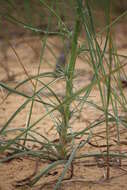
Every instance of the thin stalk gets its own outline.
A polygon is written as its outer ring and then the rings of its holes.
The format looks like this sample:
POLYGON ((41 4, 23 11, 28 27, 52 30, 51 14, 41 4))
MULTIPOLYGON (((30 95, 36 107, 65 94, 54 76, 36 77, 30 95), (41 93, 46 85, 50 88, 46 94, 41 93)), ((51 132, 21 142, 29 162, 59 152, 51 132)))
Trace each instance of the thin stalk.
MULTIPOLYGON (((26 128, 29 128, 30 123, 32 116, 32 112, 34 104, 35 99, 34 98, 36 97, 32 98, 30 109, 27 123, 26 128)), ((37 79, 34 86, 34 94, 36 94, 37 87, 38 81, 37 79)), ((41 63, 41 59, 38 67, 37 76, 40 74, 41 63)), ((42 53, 43 55, 46 46, 46 39, 42 49, 42 53)), ((26 132, 24 141, 23 145, 25 146, 27 138, 27 134, 26 132)))
MULTIPOLYGON (((77 19, 75 25, 73 37, 72 42, 72 47, 70 61, 67 69, 66 84, 66 92, 65 99, 70 99, 72 97, 73 91, 73 81, 74 75, 75 65, 77 54, 77 48, 78 36, 80 31, 81 25, 79 14, 80 14, 80 9, 78 6, 77 11, 77 19)), ((64 109, 64 114, 62 126, 60 133, 60 143, 62 148, 61 150, 61 154, 62 158, 66 158, 66 152, 67 136, 67 130, 69 126, 70 114, 70 108, 71 102, 69 101, 65 104, 64 109)))
MULTIPOLYGON (((46 47, 47 37, 49 36, 46 35, 44 39, 44 41, 42 45, 41 56, 40 57, 40 61, 37 72, 37 76, 39 76, 42 62, 44 53, 46 47)), ((32 117, 32 109, 33 111, 34 103, 35 99, 33 98, 31 102, 30 111, 29 110, 29 115, 26 128, 29 128, 32 117)), ((34 95, 36 93, 38 85, 38 80, 35 81, 34 90, 34 95)), ((47 32, 50 24, 51 18, 52 17, 49 17, 47 30, 47 32)), ((27 132, 25 135, 24 145, 24 147, 27 139, 27 132)))
MULTIPOLYGON (((109 161, 110 157, 109 155, 110 151, 109 146, 110 148, 109 143, 109 119, 108 112, 109 106, 111 95, 111 78, 112 62, 112 32, 110 27, 108 31, 107 31, 109 34, 109 76, 107 80, 107 98, 105 111, 106 123, 106 136, 107 152, 107 177, 106 175, 107 181, 110 177, 110 168, 109 161)), ((106 12, 109 12, 106 14, 109 14, 108 18, 108 22, 111 23, 111 4, 109 0, 108 5, 109 6, 108 9, 110 9, 106 12)))

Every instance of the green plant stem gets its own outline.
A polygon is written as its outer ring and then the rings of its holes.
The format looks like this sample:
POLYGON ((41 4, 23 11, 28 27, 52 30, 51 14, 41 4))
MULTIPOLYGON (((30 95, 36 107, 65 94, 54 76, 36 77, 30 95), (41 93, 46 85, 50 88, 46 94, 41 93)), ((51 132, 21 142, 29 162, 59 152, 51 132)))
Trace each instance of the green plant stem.
MULTIPOLYGON (((110 152, 109 147, 109 122, 108 113, 109 105, 111 97, 111 78, 112 62, 112 32, 110 27, 108 31, 107 30, 109 37, 109 76, 107 80, 107 95, 106 108, 105 112, 106 122, 106 136, 107 152, 107 176, 106 176, 108 181, 109 177, 110 179, 110 168, 109 161, 110 157, 109 159, 110 155, 109 157, 110 152)), ((110 9, 106 12, 108 12, 108 21, 110 25, 111 21, 111 4, 109 0, 108 4, 109 8, 107 9, 110 9)))
MULTIPOLYGON (((75 66, 77 54, 77 48, 78 36, 80 31, 81 25, 80 16, 79 18, 79 13, 80 11, 78 6, 77 11, 77 19, 75 25, 72 41, 72 46, 71 55, 67 70, 66 83, 66 92, 65 99, 71 98, 71 97, 73 94, 73 81, 75 66)), ((70 114, 71 114, 70 109, 71 102, 69 101, 64 107, 64 115, 63 119, 62 126, 60 134, 60 143, 62 148, 61 151, 61 156, 62 158, 66 158, 66 152, 67 136, 67 130, 69 126, 70 114)))

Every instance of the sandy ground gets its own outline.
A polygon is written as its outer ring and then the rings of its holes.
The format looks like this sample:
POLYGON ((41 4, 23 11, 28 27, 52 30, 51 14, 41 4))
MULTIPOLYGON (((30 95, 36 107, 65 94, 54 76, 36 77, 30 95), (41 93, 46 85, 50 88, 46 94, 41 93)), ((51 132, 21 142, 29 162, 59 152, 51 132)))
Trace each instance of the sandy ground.
MULTIPOLYGON (((106 174, 105 162, 102 158, 98 159, 94 158, 84 158, 76 161, 73 165, 73 175, 71 179, 63 181, 60 189, 63 190, 97 190, 127 190, 127 160, 122 158, 122 166, 117 165, 119 160, 115 159, 110 161, 110 180, 108 181, 103 180, 106 174)), ((17 58, 12 48, 7 46, 0 41, 1 52, 0 57, 1 64, 8 64, 10 75, 14 75, 13 81, 8 81, 5 71, 0 65, 0 80, 3 81, 11 87, 15 86, 20 81, 28 77, 24 73, 23 69, 19 63, 19 58, 30 76, 37 73, 37 71, 41 46, 41 40, 37 37, 28 37, 24 39, 15 39, 11 40, 11 43, 19 57, 17 58)), ((38 160, 38 167, 36 167, 36 159, 25 156, 26 157, 16 158, 4 163, 0 164, 0 190, 38 190, 42 189, 47 190, 52 190, 57 179, 63 169, 62 166, 55 169, 42 178, 34 187, 22 186, 26 177, 28 180, 36 168, 38 172, 48 164, 38 160)), ((0 127, 2 127, 16 110, 26 99, 21 96, 12 94, 0 105, 0 127)), ((61 43, 57 37, 50 37, 48 41, 49 48, 46 48, 44 55, 44 60, 41 66, 41 72, 45 72, 52 71, 55 67, 56 60, 50 51, 50 47, 56 55, 58 57, 61 47, 61 43)), ((72 121, 72 127, 74 131, 77 131, 85 128, 96 119, 101 117, 102 113, 98 111, 89 105, 86 104, 83 109, 80 115, 76 120, 72 121)), ((100 124, 98 129, 92 131, 95 137, 90 141, 99 148, 89 144, 84 147, 80 152, 81 154, 93 152, 101 152, 107 150, 103 146, 106 142, 102 136, 105 137, 105 126, 100 124)), ((75 81, 74 84, 75 89, 87 85, 91 80, 92 74, 92 70, 84 60, 83 57, 77 58, 76 67, 76 72, 83 71, 75 81)), ((49 137, 54 141, 56 138, 56 132, 54 129, 54 124, 52 118, 48 116, 36 125, 35 129, 39 133, 49 137)), ((121 128, 121 145, 118 147, 115 142, 116 136, 116 127, 111 123, 110 130, 110 142, 112 145, 110 149, 117 153, 119 149, 122 152, 126 152, 127 132, 124 128, 121 128)), ((9 126, 9 129, 16 128, 21 128, 26 126, 26 122, 28 118, 28 114, 30 109, 30 105, 29 103, 12 122, 9 126)), ((41 104, 35 103, 34 105, 31 122, 34 122, 44 114, 45 109, 41 104)), ((52 87, 59 96, 64 96, 64 92, 65 82, 61 80, 55 83, 52 87)), ((98 89, 95 86, 90 95, 89 100, 92 100, 100 105, 100 97, 98 89)), ((29 84, 21 86, 18 90, 27 94, 32 95, 32 86, 30 82, 29 84)), ((2 89, 0 92, 0 103, 8 92, 2 89)), ((14 138, 19 132, 15 132, 14 133, 10 133, 4 138, 14 138)), ((127 50, 124 44, 124 48, 121 48, 119 52, 127 56, 127 50)), ((28 143, 27 146, 34 149, 39 147, 33 143, 28 143)), ((66 178, 70 177, 70 172, 69 170, 65 177, 66 178)), ((8 154, 6 153, 0 155, 1 158, 8 154)), ((49 82, 49 79, 46 78, 42 81, 49 82)), ((48 101, 45 95, 42 99, 48 101)), ((87 138, 87 134, 86 136, 83 138, 87 138)))

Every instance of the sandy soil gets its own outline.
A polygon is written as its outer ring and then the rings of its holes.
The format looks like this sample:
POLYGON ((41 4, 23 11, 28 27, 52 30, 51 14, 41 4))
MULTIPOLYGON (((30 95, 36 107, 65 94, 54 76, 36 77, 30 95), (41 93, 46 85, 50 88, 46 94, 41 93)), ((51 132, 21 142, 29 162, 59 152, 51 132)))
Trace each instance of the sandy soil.
MULTIPOLYGON (((110 180, 108 181, 103 180, 106 174, 105 162, 102 158, 98 159, 94 158, 84 158, 76 161, 73 165, 73 175, 71 179, 63 181, 60 189, 63 190, 97 190, 127 190, 127 160, 122 158, 122 166, 117 165, 119 160, 115 159, 110 161, 110 180)), ((0 190, 38 190, 42 189, 47 190, 52 190, 57 179, 63 169, 62 166, 55 169, 42 178, 35 186, 36 187, 23 186, 25 177, 29 180, 35 169, 39 172, 43 168, 49 163, 38 161, 38 165, 36 169, 36 159, 26 156, 20 158, 16 158, 1 164, 0 165, 0 190)), ((22 39, 12 39, 10 42, 15 49, 18 55, 29 75, 33 75, 37 73, 37 71, 41 46, 41 40, 37 37, 29 37, 22 39)), ((15 76, 12 81, 8 81, 5 71, 1 64, 0 68, 0 80, 5 82, 11 87, 15 86, 20 81, 28 77, 24 73, 23 69, 19 63, 19 61, 11 47, 6 44, 2 44, 5 42, 0 42, 1 53, 0 56, 0 62, 4 64, 8 64, 10 76, 11 75, 15 76)), ((2 127, 8 119, 25 100, 22 96, 12 94, 0 105, 0 127, 2 127)), ((80 116, 74 121, 72 121, 72 125, 74 132, 85 128, 97 118, 101 117, 102 113, 98 111, 89 105, 86 104, 83 109, 80 116)), ((105 151, 106 148, 100 145, 105 145, 106 142, 104 138, 100 138, 105 136, 105 125, 100 125, 98 129, 91 131, 95 136, 91 142, 92 144, 85 145, 85 148, 80 151, 80 153, 99 152, 105 151), (101 147, 94 147, 93 144, 101 147)), ((89 83, 92 76, 92 69, 85 63, 84 59, 80 57, 76 63, 76 72, 83 71, 79 78, 76 79, 74 84, 76 89, 89 83)), ((127 132, 124 128, 121 128, 121 144, 118 148, 115 141, 116 137, 116 127, 112 124, 110 127, 110 142, 112 145, 110 149, 117 153, 120 149, 121 152, 126 152, 127 132)), ((35 130, 44 135, 50 137, 50 139, 55 140, 56 138, 56 132, 54 129, 54 123, 50 117, 47 117, 36 125, 35 130)), ((26 126, 26 122, 28 117, 28 113, 30 109, 30 105, 29 103, 12 122, 9 126, 9 129, 16 128, 21 128, 26 126)), ((41 66, 41 72, 45 72, 52 71, 55 67, 56 60, 47 47, 44 56, 44 60, 41 66)), ((48 39, 48 46, 53 50, 57 57, 62 46, 58 38, 56 37, 52 37, 48 39)), ((35 102, 32 117, 32 122, 34 122, 44 114, 45 108, 41 105, 35 102)), ((59 80, 53 87, 60 96, 64 96, 64 81, 59 80)), ((98 89, 94 88, 90 95, 89 99, 100 104, 100 97, 98 89)), ((30 83, 19 88, 18 90, 27 94, 32 95, 32 85, 30 83)), ((2 89, 0 92, 0 103, 8 92, 2 89)), ((15 132, 13 133, 9 133, 5 138, 14 138, 19 132, 15 132)), ((127 50, 124 44, 124 48, 121 48, 119 52, 127 56, 127 50)), ((27 146, 34 149, 40 148, 33 143, 28 143, 27 146)), ((0 154, 1 159, 2 158, 9 153, 0 154)), ((65 177, 67 179, 70 175, 70 169, 65 177)), ((45 78, 44 81, 49 83, 49 79, 45 78)), ((45 95, 44 100, 48 101, 45 95)), ((87 136, 83 138, 87 138, 87 136)))

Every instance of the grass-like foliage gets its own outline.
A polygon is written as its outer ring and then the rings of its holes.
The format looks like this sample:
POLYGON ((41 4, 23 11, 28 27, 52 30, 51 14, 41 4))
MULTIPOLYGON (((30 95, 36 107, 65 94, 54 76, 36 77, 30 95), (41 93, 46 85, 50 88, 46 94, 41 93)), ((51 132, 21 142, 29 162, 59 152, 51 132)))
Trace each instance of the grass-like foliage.
MULTIPOLYGON (((68 6, 71 6, 72 16, 72 23, 73 27, 70 29, 66 22, 66 12, 64 16, 65 20, 61 17, 59 7, 58 8, 59 2, 56 0, 49 2, 42 0, 38 0, 39 7, 46 9, 47 15, 46 19, 47 25, 44 29, 36 26, 32 20, 34 20, 34 1, 24 1, 25 12, 21 21, 21 15, 16 17, 12 14, 12 10, 16 7, 15 1, 8 0, 8 1, 2 3, 10 10, 8 12, 4 10, 0 12, 1 18, 22 28, 27 31, 31 31, 33 35, 43 35, 41 54, 37 74, 33 76, 29 76, 18 55, 14 49, 16 55, 28 78, 20 82, 13 88, 0 81, 0 87, 7 90, 8 94, 4 100, 8 98, 11 94, 15 94, 24 97, 25 99, 24 103, 16 110, 8 120, 0 129, 0 136, 5 136, 10 133, 18 132, 18 135, 12 139, 9 139, 5 141, 0 141, 0 152, 2 153, 11 150, 12 154, 8 157, 3 158, 1 162, 14 158, 26 155, 28 155, 44 160, 50 161, 50 164, 32 179, 29 185, 33 185, 44 175, 59 165, 64 165, 64 168, 53 190, 59 189, 61 183, 67 171, 72 165, 74 160, 82 158, 102 155, 106 157, 107 179, 110 179, 110 157, 116 157, 121 158, 127 156, 126 154, 111 152, 109 144, 110 134, 109 126, 113 123, 116 125, 117 135, 117 142, 119 145, 120 139, 120 126, 127 127, 126 118, 125 119, 119 110, 120 107, 126 114, 127 108, 126 104, 127 100, 123 92, 121 81, 121 72, 126 79, 124 68, 126 64, 120 62, 120 55, 118 55, 115 45, 113 41, 112 27, 124 17, 126 16, 127 12, 124 12, 119 16, 112 20, 112 6, 110 0, 102 1, 100 10, 101 9, 103 13, 105 22, 105 26, 99 28, 99 32, 96 28, 97 22, 94 13, 94 5, 93 1, 85 0, 87 1, 79 0, 71 1, 63 3, 64 4, 68 3, 68 6), (66 67, 57 74, 55 71, 51 72, 41 72, 42 61, 44 65, 43 57, 49 35, 57 35, 64 40, 68 40, 71 43, 66 67), (107 150, 105 153, 97 152, 79 154, 79 150, 85 147, 86 145, 93 137, 92 129, 100 127, 103 123, 107 132, 105 137, 107 150), (93 75, 91 81, 86 85, 84 80, 84 86, 74 90, 74 81, 77 76, 75 72, 76 59, 82 55, 86 56, 89 64, 92 70, 93 75), (89 126, 79 131, 73 130, 73 124, 72 120, 75 119, 75 115, 80 114, 86 104, 91 106, 96 110, 102 113, 102 117, 90 123, 89 126), (53 141, 47 136, 40 134, 35 130, 37 125, 44 119, 45 119, 49 116, 54 120, 54 129, 57 134, 57 138, 53 141), (17 128, 9 129, 9 126, 12 122, 29 103, 30 107, 27 117, 26 128, 17 128), (45 113, 39 118, 35 122, 31 122, 33 109, 35 103, 41 104, 45 109, 45 113), (57 81, 65 81, 65 95, 61 98, 52 87, 57 81), (101 104, 90 100, 89 98, 91 91, 96 87, 99 91, 101 100, 101 104), (18 90, 18 88, 29 83, 31 83, 33 90, 33 94, 30 96, 18 90), (29 141, 36 143, 42 147, 40 150, 33 150, 26 146, 29 141), (43 99, 42 95, 45 90, 53 97, 53 99, 47 98, 47 100, 43 99), (85 38, 79 46, 79 39, 81 32, 85 34, 85 38), (51 27, 53 17, 56 23, 56 27, 51 27), (49 79, 49 83, 44 83, 46 77, 49 79), (98 41, 103 37, 103 45, 98 41), (36 136, 39 136, 41 140, 37 140, 36 136), (59 114, 59 118, 55 115, 59 114)), ((37 19, 43 20, 44 16, 40 10, 37 19)))

